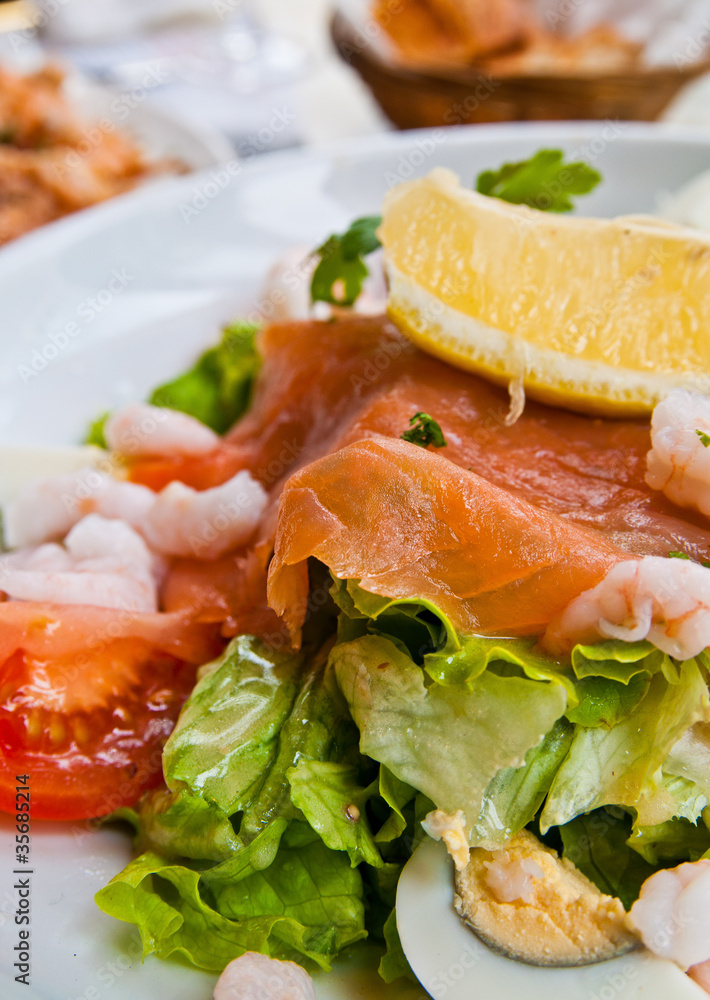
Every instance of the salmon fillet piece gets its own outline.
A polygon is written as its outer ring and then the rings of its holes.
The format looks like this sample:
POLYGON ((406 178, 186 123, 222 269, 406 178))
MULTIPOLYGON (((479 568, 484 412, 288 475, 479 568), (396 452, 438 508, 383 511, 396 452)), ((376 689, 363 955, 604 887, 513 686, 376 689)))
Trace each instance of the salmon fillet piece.
POLYGON ((537 635, 579 593, 595 585, 615 563, 629 557, 598 534, 536 507, 436 454, 404 441, 380 437, 356 442, 307 466, 290 478, 281 496, 274 558, 269 569, 268 592, 270 606, 283 617, 297 646, 308 600, 308 559, 315 556, 340 579, 357 579, 366 591, 389 598, 433 601, 464 634, 537 635))

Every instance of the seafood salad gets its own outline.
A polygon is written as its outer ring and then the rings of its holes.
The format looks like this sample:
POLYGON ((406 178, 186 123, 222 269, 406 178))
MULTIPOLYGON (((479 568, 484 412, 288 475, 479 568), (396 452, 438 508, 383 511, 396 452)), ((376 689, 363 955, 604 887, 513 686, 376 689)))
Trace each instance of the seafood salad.
MULTIPOLYGON (((0 66, 0 167, 3 181, 0 196, 0 246, 42 225, 130 190, 150 178, 165 173, 184 172, 184 165, 174 160, 151 161, 128 135, 124 134, 112 118, 104 118, 99 122, 85 122, 75 111, 63 90, 64 74, 57 66, 48 65, 37 72, 25 76, 0 66)), ((128 106, 121 108, 122 99, 116 99, 112 112, 118 121, 125 119, 128 106)))
POLYGON ((441 169, 390 191, 381 215, 359 219, 313 253, 310 294, 324 318, 287 318, 261 326, 234 321, 188 371, 91 426, 84 466, 25 482, 4 506, 1 557, 0 808, 14 810, 16 774, 32 775, 33 818, 120 820, 134 829, 136 856, 95 897, 100 909, 139 928, 145 955, 175 956, 219 977, 214 998, 315 997, 311 975, 366 938, 381 945, 379 972, 386 984, 413 975, 398 931, 396 893, 402 871, 424 840, 441 841, 452 858, 451 908, 481 941, 513 962, 546 967, 553 997, 558 967, 584 967, 636 952, 667 960, 690 989, 710 991, 710 448, 710 306, 705 295, 710 235, 648 218, 602 220, 564 214, 601 180, 592 168, 545 149, 529 160, 484 172, 473 191, 441 169))

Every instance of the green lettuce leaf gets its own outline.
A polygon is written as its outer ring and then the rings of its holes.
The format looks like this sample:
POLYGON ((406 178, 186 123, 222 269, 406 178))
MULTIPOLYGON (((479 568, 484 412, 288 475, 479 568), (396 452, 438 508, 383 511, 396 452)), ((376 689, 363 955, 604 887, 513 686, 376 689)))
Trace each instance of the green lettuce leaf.
POLYGON ((290 949, 322 963, 320 957, 332 958, 343 948, 366 936, 362 895, 362 881, 358 872, 351 867, 346 853, 328 849, 317 833, 304 822, 291 822, 282 837, 277 854, 271 863, 237 881, 234 876, 218 881, 213 877, 206 880, 213 893, 217 908, 226 917, 241 922, 260 919, 265 916, 286 918, 286 923, 274 928, 273 934, 281 941, 280 952, 287 955, 290 949))
POLYGON ((648 692, 650 685, 650 675, 644 671, 634 675, 627 683, 611 680, 605 677, 587 676, 577 682, 576 690, 581 703, 567 711, 567 718, 572 722, 588 728, 604 727, 610 729, 624 720, 636 709, 648 692))
MULTIPOLYGON (((250 403, 253 384, 261 363, 256 344, 258 326, 241 320, 224 327, 220 343, 204 352, 189 370, 153 390, 148 400, 153 405, 183 412, 194 417, 220 434, 225 434, 246 411, 250 403)), ((111 413, 106 411, 91 423, 84 438, 84 443, 106 448, 104 426, 111 413)))
POLYGON ((688 730, 672 748, 664 763, 664 772, 669 775, 682 777, 700 787, 710 801, 710 724, 706 722, 696 724, 688 730))
POLYGON ((573 725, 563 718, 558 720, 539 745, 529 750, 526 755, 524 765, 518 768, 505 768, 498 772, 486 788, 482 808, 474 828, 471 840, 472 846, 502 844, 533 821, 548 794, 554 778, 568 752, 573 740, 575 730, 573 725))
POLYGON ((373 835, 367 815, 367 804, 378 789, 377 781, 364 788, 360 785, 356 768, 348 764, 322 761, 300 760, 296 767, 289 770, 287 776, 290 782, 292 801, 302 812, 311 826, 320 836, 325 844, 332 849, 347 852, 353 866, 363 862, 379 868, 383 862, 373 835))
POLYGON ((241 845, 228 815, 215 803, 183 789, 176 793, 162 790, 146 794, 138 805, 136 818, 141 850, 163 854, 168 857, 180 857, 201 860, 220 861, 231 856, 241 845))
POLYGON ((83 441, 84 444, 106 449, 107 445, 105 437, 105 425, 110 415, 110 411, 105 411, 90 424, 83 441))
POLYGON ((337 951, 365 936, 361 878, 350 866, 346 854, 330 851, 305 824, 296 822, 286 829, 286 820, 276 820, 275 832, 269 827, 241 854, 239 871, 233 865, 228 879, 209 878, 191 866, 175 864, 155 853, 142 854, 95 896, 100 908, 118 919, 135 924, 141 933, 144 955, 154 953, 163 958, 179 954, 201 969, 219 973, 229 961, 251 950, 281 958, 313 961, 326 970, 337 951))
POLYGON ((626 684, 639 673, 655 674, 660 668, 664 655, 650 643, 645 641, 630 643, 626 643, 620 640, 611 639, 592 645, 578 645, 572 650, 571 657, 574 672, 579 679, 590 677, 600 677, 626 684))
POLYGON ((417 791, 411 786, 395 777, 383 764, 379 774, 379 794, 391 811, 389 816, 377 832, 375 839, 379 845, 390 843, 403 835, 410 821, 405 815, 405 809, 414 799, 417 791))
POLYGON ((710 849, 710 831, 707 824, 710 820, 710 811, 706 808, 703 820, 692 822, 684 818, 675 819, 653 826, 637 827, 631 834, 628 841, 629 846, 646 860, 652 866, 676 865, 683 862, 700 860, 710 849))
POLYGON ((401 978, 406 978, 413 982, 419 983, 410 966, 404 952, 396 925, 396 913, 393 909, 384 926, 384 936, 386 951, 379 964, 379 973, 384 982, 389 984, 401 978))
POLYGON ((243 812, 238 836, 247 843, 275 816, 297 817, 298 811, 291 798, 288 772, 301 760, 344 760, 357 743, 357 735, 331 673, 325 670, 328 649, 315 653, 278 652, 254 637, 242 635, 231 642, 220 663, 205 673, 188 700, 164 751, 164 768, 167 785, 174 790, 185 787, 215 803, 227 816, 243 812))
POLYGON ((255 345, 258 326, 238 320, 224 328, 221 343, 203 353, 192 368, 175 379, 156 388, 148 399, 151 404, 188 413, 222 435, 247 411, 253 382, 261 363, 255 345))
POLYGON ((184 787, 216 804, 227 815, 246 809, 262 785, 278 753, 282 729, 291 713, 300 690, 300 676, 305 664, 305 655, 274 651, 259 640, 247 635, 234 639, 216 666, 207 671, 193 691, 164 750, 163 761, 167 786, 176 791, 184 787))
POLYGON ((538 745, 567 707, 567 691, 561 683, 542 683, 519 677, 500 677, 489 670, 477 678, 472 688, 425 684, 425 674, 400 647, 383 637, 365 636, 352 642, 336 644, 330 656, 336 676, 360 732, 360 752, 386 765, 396 777, 421 791, 446 812, 464 811, 471 827, 479 814, 485 789, 501 768, 521 766, 529 749, 538 745))
POLYGON ((661 767, 673 747, 691 726, 706 716, 708 709, 708 689, 697 663, 690 659, 678 665, 679 683, 670 683, 662 672, 653 676, 646 695, 634 711, 611 729, 578 727, 570 750, 555 778, 541 817, 541 830, 566 824, 576 817, 606 805, 618 805, 637 809, 639 825, 650 825, 672 818, 673 814, 658 814, 657 797, 661 767))
POLYGON ((559 828, 563 846, 563 856, 570 861, 604 893, 620 898, 627 910, 638 897, 642 883, 657 869, 628 845, 631 828, 631 819, 621 809, 597 809, 590 814, 578 817, 559 828))
POLYGON ((341 627, 339 638, 343 641, 367 634, 377 635, 403 643, 416 663, 422 663, 428 675, 440 685, 470 685, 492 664, 509 664, 519 668, 520 674, 535 680, 552 681, 565 686, 570 704, 576 704, 578 698, 567 665, 535 649, 537 640, 532 640, 478 636, 463 637, 459 635, 450 620, 430 601, 423 599, 417 602, 382 597, 363 590, 357 581, 335 579, 330 593, 348 621, 361 623, 362 628, 345 630, 341 627))

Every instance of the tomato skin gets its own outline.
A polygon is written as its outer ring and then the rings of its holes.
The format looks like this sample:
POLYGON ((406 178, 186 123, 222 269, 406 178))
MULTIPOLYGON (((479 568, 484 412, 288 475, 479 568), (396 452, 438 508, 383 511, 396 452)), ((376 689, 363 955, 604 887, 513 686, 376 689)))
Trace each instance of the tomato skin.
POLYGON ((185 621, 171 615, 125 616, 120 623, 123 635, 107 640, 105 625, 112 622, 102 609, 0 605, 0 643, 5 639, 4 659, 0 664, 0 810, 14 813, 16 774, 28 774, 32 819, 78 820, 107 815, 120 807, 133 804, 145 790, 162 784, 161 750, 195 681, 197 665, 214 657, 224 644, 215 640, 215 627, 180 624, 185 621), (100 632, 86 628, 99 623, 100 632), (174 655, 180 650, 190 660, 174 655))
MULTIPOLYGON (((162 784, 162 748, 174 725, 180 710, 195 681, 195 666, 164 656, 145 661, 145 685, 111 712, 109 728, 90 734, 88 745, 81 747, 73 739, 57 753, 52 753, 49 739, 40 739, 38 749, 32 749, 32 740, 28 739, 28 715, 11 704, 0 704, 0 753, 3 763, 0 779, 0 811, 14 811, 15 774, 28 773, 31 798, 31 816, 36 819, 77 820, 107 815, 120 807, 133 804, 145 790, 162 784), (130 714, 132 722, 128 723, 121 717, 130 714)), ((59 724, 71 727, 72 717, 64 717, 59 724)), ((105 713, 99 713, 100 720, 105 723, 105 713)))

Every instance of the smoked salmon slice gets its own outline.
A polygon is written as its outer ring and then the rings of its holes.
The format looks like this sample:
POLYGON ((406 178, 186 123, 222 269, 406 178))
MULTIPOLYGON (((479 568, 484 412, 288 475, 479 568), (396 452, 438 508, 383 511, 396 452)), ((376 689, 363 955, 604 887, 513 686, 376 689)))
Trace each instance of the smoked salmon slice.
POLYGON ((245 467, 277 498, 290 473, 346 444, 377 434, 399 438, 417 410, 431 414, 440 423, 447 441, 446 458, 533 503, 570 520, 606 532, 614 543, 636 554, 663 554, 680 548, 696 558, 707 558, 710 535, 705 519, 682 510, 645 484, 646 456, 651 446, 649 421, 592 418, 528 401, 521 417, 511 428, 504 424, 510 403, 506 391, 423 353, 406 340, 385 317, 357 317, 328 322, 292 322, 273 325, 262 332, 259 346, 263 361, 249 412, 228 434, 219 448, 203 458, 143 460, 132 465, 131 478, 157 489, 177 478, 200 490, 223 482, 245 467))
POLYGON ((446 439, 445 459, 541 510, 601 533, 609 543, 634 555, 665 555, 680 550, 699 560, 707 560, 710 535, 706 519, 679 508, 645 484, 646 455, 651 446, 649 423, 643 420, 612 420, 587 417, 529 401, 514 427, 504 423, 510 403, 506 391, 419 351, 384 317, 354 317, 330 322, 292 322, 273 325, 262 332, 259 345, 263 360, 250 409, 213 453, 203 457, 142 460, 131 467, 131 478, 157 489, 176 477, 199 489, 220 484, 242 469, 248 469, 269 492, 271 502, 261 526, 258 544, 253 553, 231 553, 216 563, 203 565, 193 560, 175 560, 162 593, 166 610, 186 610, 204 620, 223 621, 226 635, 244 629, 270 635, 277 627, 267 612, 265 598, 266 569, 275 534, 278 499, 291 474, 310 463, 355 442, 382 435, 398 441, 415 411, 428 412, 441 426, 446 439))
POLYGON ((268 593, 270 606, 285 619, 295 644, 299 644, 308 598, 308 559, 315 556, 339 578, 359 580, 364 590, 389 598, 433 601, 464 634, 537 635, 576 595, 595 585, 615 563, 629 557, 601 535, 538 508, 435 453, 398 439, 374 437, 348 445, 293 474, 281 496, 274 558, 269 571, 268 593))

